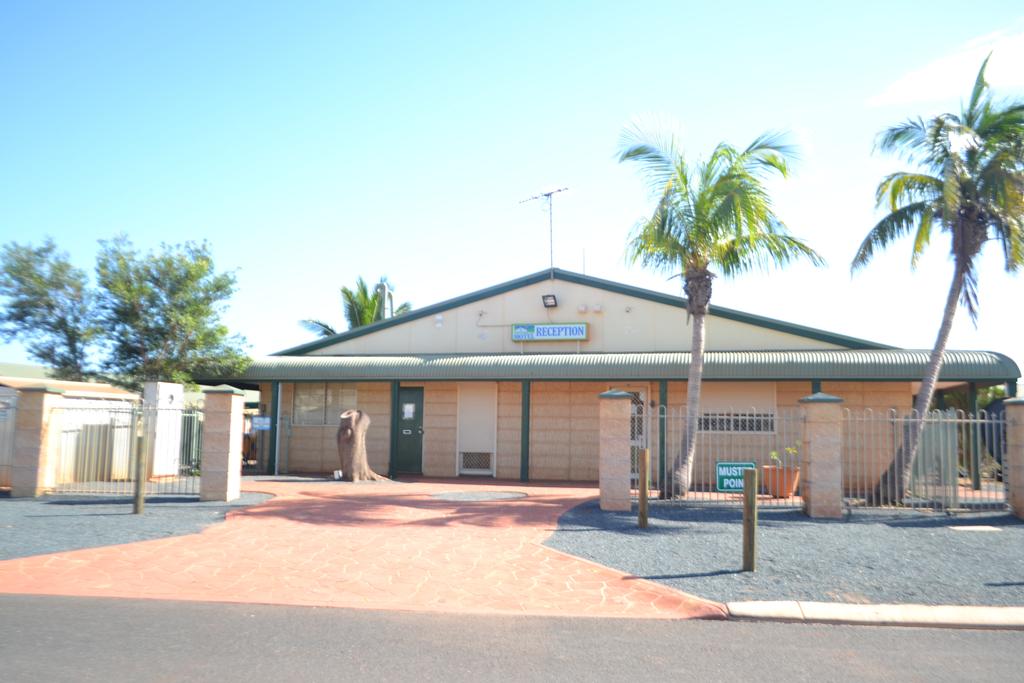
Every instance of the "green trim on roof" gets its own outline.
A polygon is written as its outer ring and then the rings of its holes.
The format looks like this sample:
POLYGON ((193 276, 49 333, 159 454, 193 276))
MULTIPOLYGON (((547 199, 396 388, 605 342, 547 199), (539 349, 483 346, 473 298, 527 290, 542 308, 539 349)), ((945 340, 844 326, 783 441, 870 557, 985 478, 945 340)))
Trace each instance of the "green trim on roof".
MULTIPOLYGON (((369 356, 273 356, 255 360, 241 376, 210 379, 221 382, 296 381, 512 381, 529 379, 541 381, 634 381, 685 380, 691 355, 687 352, 646 352, 641 353, 573 354, 448 354, 369 356)), ((807 351, 712 351, 705 354, 704 379, 723 381, 788 381, 797 380, 844 381, 921 381, 931 352, 925 350, 811 350, 807 351)), ((980 381, 1003 382, 1020 377, 1019 367, 1006 356, 990 351, 948 351, 940 375, 940 381, 980 381)))
MULTIPOLYGON (((496 296, 547 280, 555 279, 634 297, 683 309, 687 307, 687 299, 654 291, 555 268, 546 270, 467 294, 352 330, 276 352, 273 356, 292 356, 301 355, 411 321, 430 316, 484 299, 496 296)), ((710 315, 854 349, 890 349, 895 347, 770 318, 712 305, 709 310, 710 315)))

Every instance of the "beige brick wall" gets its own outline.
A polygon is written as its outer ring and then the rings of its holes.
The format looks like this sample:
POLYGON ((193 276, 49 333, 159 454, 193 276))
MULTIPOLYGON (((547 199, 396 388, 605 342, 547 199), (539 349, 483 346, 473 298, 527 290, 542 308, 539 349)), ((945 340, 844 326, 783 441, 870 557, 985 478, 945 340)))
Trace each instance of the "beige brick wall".
MULTIPOLYGON (((336 440, 337 424, 320 425, 291 425, 289 434, 283 432, 281 441, 282 449, 281 472, 297 474, 323 474, 331 472, 340 466, 337 454, 336 440)), ((390 416, 391 400, 390 383, 384 382, 356 383, 357 397, 357 408, 368 413, 372 421, 367 436, 367 449, 368 461, 372 469, 383 474, 387 474, 390 452, 390 416)), ((294 385, 290 383, 281 383, 281 414, 290 420, 293 408, 294 385)))
POLYGON ((606 383, 590 382, 533 382, 531 394, 530 440, 530 480, 551 480, 596 481, 598 477, 597 445, 598 413, 598 394, 607 389, 606 383))
POLYGON ((456 475, 457 407, 458 396, 456 383, 449 382, 439 383, 424 383, 424 425, 423 448, 423 472, 425 476, 451 477, 456 475))
MULTIPOLYGON (((610 386, 600 382, 534 382, 531 391, 530 478, 536 480, 597 481, 598 394, 610 386)), ((450 477, 456 475, 457 383, 424 383, 424 418, 423 471, 427 476, 450 477)), ((335 425, 317 426, 294 425, 290 438, 282 438, 282 471, 293 473, 327 473, 337 468, 335 425)), ((738 459, 767 463, 770 449, 782 450, 794 436, 786 432, 771 439, 763 435, 704 436, 695 469, 695 481, 711 484, 715 460, 738 459)), ((499 382, 498 387, 498 432, 497 477, 514 479, 519 477, 521 421, 521 382, 499 382)), ((824 382, 821 390, 844 398, 843 407, 858 411, 868 408, 882 412, 892 408, 903 410, 911 408, 910 382, 824 382)), ((359 408, 368 412, 373 420, 367 442, 370 465, 378 472, 387 473, 390 448, 390 382, 357 383, 359 408)), ((686 382, 674 381, 669 383, 668 462, 670 466, 682 437, 681 416, 685 406, 686 382)), ((647 388, 652 466, 656 466, 658 455, 657 408, 650 408, 650 401, 658 402, 658 382, 647 384, 617 383, 627 389, 647 388)), ((781 409, 797 409, 799 399, 810 394, 810 381, 776 383, 777 406, 781 409)), ((848 481, 851 487, 878 476, 892 458, 891 449, 875 449, 871 462, 863 466, 857 481, 848 481)), ((293 384, 282 382, 282 415, 290 417, 293 404, 293 384)), ((261 386, 269 401, 270 385, 261 386)))
POLYGON ((505 479, 518 479, 520 475, 521 447, 522 386, 520 382, 500 382, 498 386, 497 445, 497 477, 505 479))

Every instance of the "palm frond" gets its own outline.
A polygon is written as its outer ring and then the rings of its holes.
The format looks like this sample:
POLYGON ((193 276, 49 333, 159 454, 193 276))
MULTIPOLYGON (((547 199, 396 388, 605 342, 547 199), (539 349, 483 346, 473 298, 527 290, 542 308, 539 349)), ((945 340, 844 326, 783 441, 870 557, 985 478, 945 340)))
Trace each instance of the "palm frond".
POLYGON ((920 217, 931 206, 926 202, 915 202, 899 208, 885 216, 875 225, 862 242, 852 263, 850 270, 854 271, 866 265, 873 256, 876 250, 884 248, 897 239, 909 233, 918 222, 920 217))
POLYGON ((649 191, 655 195, 663 194, 676 180, 681 170, 677 165, 681 157, 674 139, 670 136, 655 136, 644 131, 635 123, 624 130, 620 138, 618 157, 619 162, 636 162, 639 166, 641 175, 644 179, 649 191))
POLYGON ((333 326, 323 321, 314 319, 305 319, 298 322, 304 329, 317 335, 323 338, 333 336, 337 333, 333 326))
POLYGON ((988 88, 988 84, 985 78, 985 72, 990 59, 992 55, 991 51, 983 61, 976 78, 969 101, 967 109, 967 113, 973 113, 977 111, 988 88))

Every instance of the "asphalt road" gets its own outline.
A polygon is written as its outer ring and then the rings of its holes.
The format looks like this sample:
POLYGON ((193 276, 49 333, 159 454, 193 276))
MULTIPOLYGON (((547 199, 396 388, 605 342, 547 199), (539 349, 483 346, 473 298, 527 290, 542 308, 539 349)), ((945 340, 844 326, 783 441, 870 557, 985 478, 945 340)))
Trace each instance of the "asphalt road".
POLYGON ((829 626, 795 624, 469 616, 250 605, 0 595, 0 662, 4 681, 185 680, 250 681, 254 680, 351 681, 402 680, 496 680, 623 681, 688 679, 706 681, 954 681, 1017 680, 1024 632, 829 626))

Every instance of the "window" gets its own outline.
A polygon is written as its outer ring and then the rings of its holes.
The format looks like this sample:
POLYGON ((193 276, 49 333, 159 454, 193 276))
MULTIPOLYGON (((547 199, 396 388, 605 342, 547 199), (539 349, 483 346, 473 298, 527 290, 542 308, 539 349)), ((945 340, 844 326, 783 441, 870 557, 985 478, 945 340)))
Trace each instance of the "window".
POLYGON ((325 383, 302 383, 295 385, 293 412, 293 423, 301 425, 324 425, 325 399, 325 383))
POLYGON ((776 427, 775 423, 776 407, 775 384, 770 382, 708 382, 701 385, 701 415, 698 421, 698 430, 704 432, 728 432, 773 433, 776 427))
POLYGON ((293 404, 293 425, 336 425, 342 411, 357 408, 357 392, 355 384, 345 383, 296 383, 293 404))
POLYGON ((710 432, 766 432, 773 433, 775 429, 775 415, 770 413, 751 413, 745 414, 723 413, 702 413, 699 419, 698 426, 699 431, 710 432))

